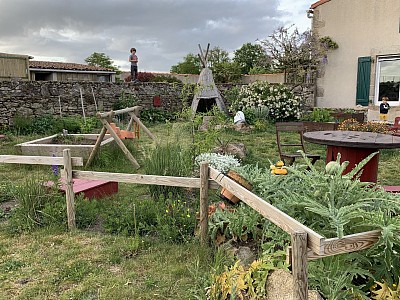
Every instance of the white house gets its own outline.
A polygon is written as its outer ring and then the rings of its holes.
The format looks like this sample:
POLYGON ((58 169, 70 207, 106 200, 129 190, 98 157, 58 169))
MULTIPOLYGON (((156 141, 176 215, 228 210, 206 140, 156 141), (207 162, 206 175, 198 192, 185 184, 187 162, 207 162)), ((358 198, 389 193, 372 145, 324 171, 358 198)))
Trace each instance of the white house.
POLYGON ((327 60, 318 75, 317 82, 316 104, 318 107, 349 108, 357 105, 368 106, 372 109, 376 109, 384 95, 389 97, 391 106, 400 106, 399 92, 400 76, 400 0, 320 0, 311 5, 308 15, 312 20, 312 28, 314 33, 321 37, 327 36, 337 43, 340 48, 328 51, 327 60))

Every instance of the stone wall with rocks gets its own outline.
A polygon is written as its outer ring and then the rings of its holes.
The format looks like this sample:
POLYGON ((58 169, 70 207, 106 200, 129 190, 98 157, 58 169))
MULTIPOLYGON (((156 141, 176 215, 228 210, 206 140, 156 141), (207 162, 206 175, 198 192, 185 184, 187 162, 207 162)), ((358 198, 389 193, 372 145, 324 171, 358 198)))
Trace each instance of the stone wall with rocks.
MULTIPOLYGON (((45 114, 68 116, 83 115, 83 109, 86 116, 95 116, 96 110, 102 112, 111 110, 114 104, 120 100, 122 93, 126 96, 133 95, 138 99, 138 105, 142 105, 145 108, 153 108, 153 98, 159 95, 161 102, 160 110, 161 109, 171 112, 182 110, 182 98, 186 98, 187 105, 191 105, 192 98, 191 89, 183 88, 183 84, 160 83, 154 82, 134 84, 130 83, 76 82, 30 81, 4 81, 0 83, 0 126, 13 125, 13 119, 16 115, 33 117, 47 115, 45 114)), ((302 95, 309 102, 313 102, 313 88, 296 86, 295 90, 296 94, 302 95)), ((222 95, 234 85, 230 84, 217 85, 222 95)))

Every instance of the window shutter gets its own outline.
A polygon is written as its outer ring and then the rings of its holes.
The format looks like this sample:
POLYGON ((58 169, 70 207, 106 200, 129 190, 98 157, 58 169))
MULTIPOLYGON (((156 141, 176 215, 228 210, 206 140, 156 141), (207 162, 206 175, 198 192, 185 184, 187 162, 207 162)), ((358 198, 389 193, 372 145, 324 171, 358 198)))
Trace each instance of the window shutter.
POLYGON ((359 57, 358 60, 357 84, 356 101, 356 105, 368 106, 369 100, 370 81, 371 67, 371 57, 359 57))

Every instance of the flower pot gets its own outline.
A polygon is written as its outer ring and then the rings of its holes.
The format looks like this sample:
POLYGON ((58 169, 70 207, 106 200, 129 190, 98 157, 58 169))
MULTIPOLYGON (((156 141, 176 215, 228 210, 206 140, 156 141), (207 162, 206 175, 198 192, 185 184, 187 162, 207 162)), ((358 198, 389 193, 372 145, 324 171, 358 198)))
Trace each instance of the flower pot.
MULTIPOLYGON (((244 178, 236 172, 232 170, 230 170, 227 175, 228 177, 236 182, 245 188, 249 190, 252 190, 252 186, 250 182, 249 182, 244 178)), ((238 203, 241 200, 223 187, 220 194, 221 198, 222 198, 227 200, 234 204, 238 203)))

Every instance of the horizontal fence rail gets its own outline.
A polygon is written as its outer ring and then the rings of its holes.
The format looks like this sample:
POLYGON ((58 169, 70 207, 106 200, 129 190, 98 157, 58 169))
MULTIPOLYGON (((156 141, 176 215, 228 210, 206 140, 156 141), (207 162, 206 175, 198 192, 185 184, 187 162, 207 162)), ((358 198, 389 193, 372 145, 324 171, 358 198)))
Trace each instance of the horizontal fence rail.
MULTIPOLYGON (((29 156, 7 155, 0 155, 0 163, 24 164, 39 165, 62 165, 64 164, 63 157, 41 156, 29 156)), ((83 159, 80 157, 72 157, 72 165, 75 166, 83 166, 83 159)))
MULTIPOLYGON (((146 175, 140 174, 113 173, 105 172, 82 171, 72 171, 73 178, 82 179, 88 179, 105 180, 112 181, 124 183, 131 183, 151 185, 174 186, 179 187, 196 188, 200 188, 200 178, 177 177, 171 176, 146 175)), ((211 180, 209 180, 209 188, 217 189, 220 186, 211 180)))

